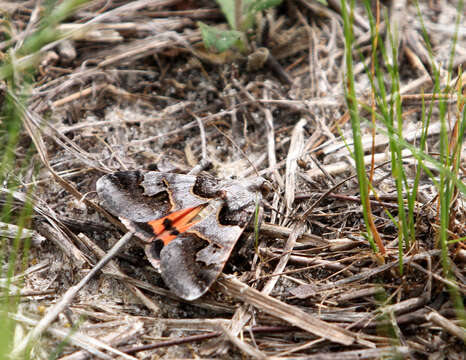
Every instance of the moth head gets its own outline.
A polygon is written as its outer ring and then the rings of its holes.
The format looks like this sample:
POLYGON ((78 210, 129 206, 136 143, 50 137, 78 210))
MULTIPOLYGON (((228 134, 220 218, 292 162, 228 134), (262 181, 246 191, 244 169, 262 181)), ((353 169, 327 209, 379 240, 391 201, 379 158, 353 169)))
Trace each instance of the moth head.
POLYGON ((267 180, 261 177, 257 177, 256 179, 252 181, 250 185, 247 187, 249 191, 255 193, 259 193, 263 197, 267 197, 270 193, 274 191, 274 188, 271 183, 267 180))
POLYGON ((263 197, 265 197, 271 193, 274 189, 271 183, 268 181, 262 178, 261 178, 263 181, 260 186, 259 189, 263 197))

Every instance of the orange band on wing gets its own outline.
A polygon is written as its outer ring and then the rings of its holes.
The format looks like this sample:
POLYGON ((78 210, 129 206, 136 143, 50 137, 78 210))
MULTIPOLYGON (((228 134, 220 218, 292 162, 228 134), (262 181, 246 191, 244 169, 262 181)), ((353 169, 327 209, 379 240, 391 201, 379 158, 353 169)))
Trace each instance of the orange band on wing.
POLYGON ((163 241, 164 245, 166 245, 180 234, 186 231, 191 227, 199 221, 190 222, 193 218, 197 216, 202 209, 203 209, 205 205, 200 205, 196 207, 183 209, 172 213, 162 218, 148 222, 148 224, 152 227, 154 234, 158 239, 163 241))

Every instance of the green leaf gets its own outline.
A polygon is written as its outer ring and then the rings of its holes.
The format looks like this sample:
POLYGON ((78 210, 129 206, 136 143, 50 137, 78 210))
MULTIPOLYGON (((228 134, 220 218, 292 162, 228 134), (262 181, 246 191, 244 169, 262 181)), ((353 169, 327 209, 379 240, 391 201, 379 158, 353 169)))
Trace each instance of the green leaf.
POLYGON ((219 5, 229 24, 231 29, 236 30, 246 31, 252 27, 254 23, 256 13, 270 8, 280 4, 282 0, 243 0, 240 2, 236 0, 216 0, 219 5), (238 6, 241 2, 241 9, 238 9, 239 20, 236 17, 236 6, 238 6))
POLYGON ((220 6, 223 13, 227 19, 229 25, 231 29, 236 30, 237 28, 235 18, 235 0, 216 0, 217 2, 220 6))
POLYGON ((282 0, 256 0, 254 1, 247 1, 247 6, 243 14, 243 18, 241 26, 241 30, 246 31, 254 26, 255 17, 258 12, 263 11, 276 6, 280 4, 282 0))
POLYGON ((223 52, 235 46, 241 49, 241 41, 242 33, 238 31, 234 30, 222 30, 205 24, 201 22, 197 22, 200 28, 205 47, 210 50, 214 49, 219 52, 223 52))
POLYGON ((266 10, 272 7, 276 6, 280 4, 282 0, 255 0, 257 1, 252 1, 247 10, 249 12, 254 12, 254 14, 260 11, 266 10))

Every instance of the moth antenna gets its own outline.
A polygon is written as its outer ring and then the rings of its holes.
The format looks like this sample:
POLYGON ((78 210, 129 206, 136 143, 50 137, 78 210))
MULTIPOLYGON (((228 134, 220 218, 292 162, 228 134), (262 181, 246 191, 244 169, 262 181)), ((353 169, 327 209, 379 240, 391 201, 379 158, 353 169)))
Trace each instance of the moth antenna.
POLYGON ((199 127, 201 140, 201 160, 198 165, 197 165, 188 173, 191 175, 196 175, 210 166, 211 162, 208 158, 207 150, 207 146, 206 135, 204 125, 201 119, 189 109, 186 109, 186 112, 196 119, 199 127))
POLYGON ((210 160, 206 159, 201 159, 201 160, 198 165, 194 166, 188 173, 190 175, 196 175, 200 174, 203 171, 209 168, 211 164, 210 160))
POLYGON ((273 211, 282 216, 286 218, 289 218, 289 216, 286 216, 285 213, 282 212, 277 209, 270 204, 267 200, 263 199, 261 201, 261 205, 269 210, 273 211))

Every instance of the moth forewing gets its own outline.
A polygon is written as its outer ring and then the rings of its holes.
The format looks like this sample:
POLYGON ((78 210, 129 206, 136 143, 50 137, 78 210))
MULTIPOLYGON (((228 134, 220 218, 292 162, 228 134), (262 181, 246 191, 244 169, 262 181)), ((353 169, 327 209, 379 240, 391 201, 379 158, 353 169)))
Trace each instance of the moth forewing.
POLYGON ((97 191, 104 207, 118 217, 146 243, 145 252, 152 265, 160 270, 163 279, 169 288, 178 296, 187 300, 193 300, 203 295, 210 287, 221 272, 234 246, 247 224, 256 212, 257 203, 261 198, 261 191, 266 183, 261 177, 254 180, 219 180, 211 177, 140 171, 124 171, 103 176, 97 183, 97 191))
POLYGON ((149 198, 144 194, 144 188, 140 185, 144 178, 144 172, 138 171, 123 171, 109 174, 103 176, 96 182, 96 190, 101 200, 102 206, 112 214, 121 218, 126 218, 132 221, 142 222, 146 222, 152 219, 162 217, 170 211, 170 205, 168 202, 168 196, 162 192, 149 198))

